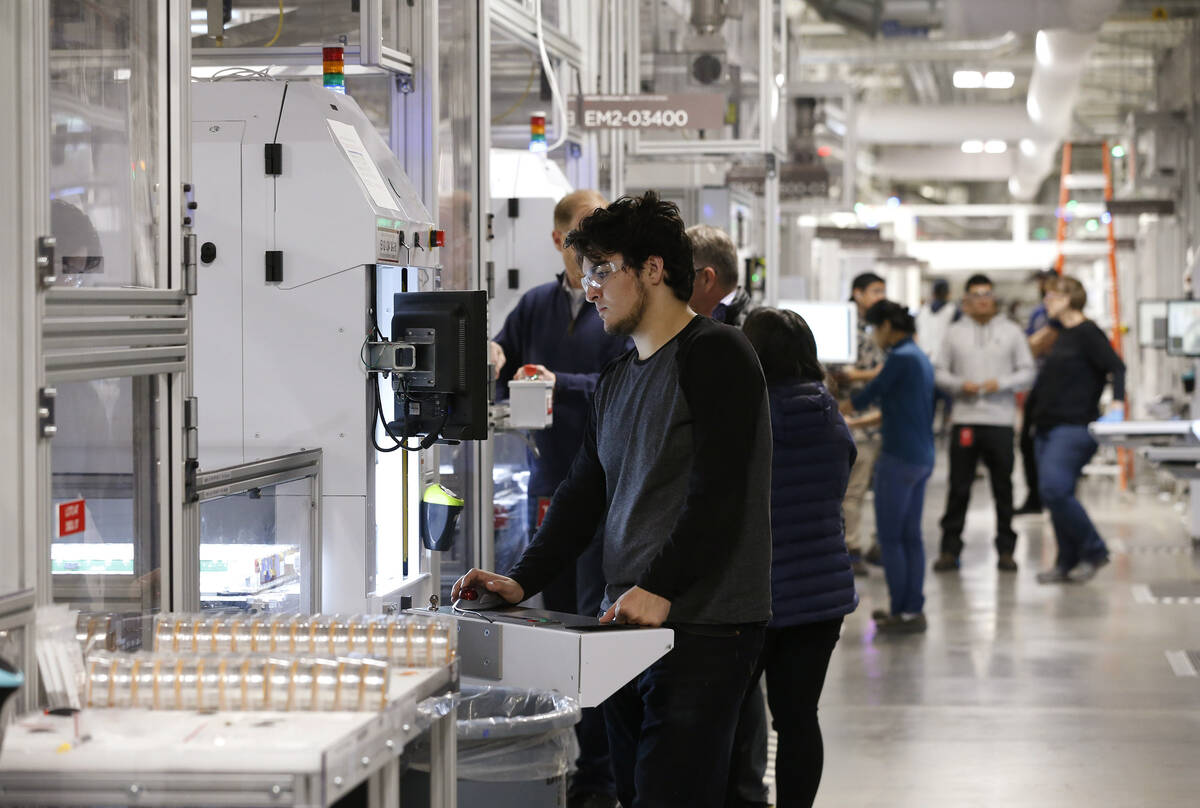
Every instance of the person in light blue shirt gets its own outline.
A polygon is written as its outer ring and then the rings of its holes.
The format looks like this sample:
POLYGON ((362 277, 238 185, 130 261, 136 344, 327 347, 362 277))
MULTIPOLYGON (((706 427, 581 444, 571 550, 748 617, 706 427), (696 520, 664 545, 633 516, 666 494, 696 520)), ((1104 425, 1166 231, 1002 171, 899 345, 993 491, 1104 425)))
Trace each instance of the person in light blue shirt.
POLYGON ((885 300, 875 304, 865 313, 866 322, 874 328, 875 342, 889 353, 878 375, 850 398, 854 408, 861 411, 877 401, 882 413, 882 445, 875 471, 874 489, 877 530, 890 597, 890 609, 873 612, 878 631, 888 633, 915 633, 925 631, 923 584, 925 560, 921 523, 926 483, 932 471, 935 455, 932 425, 934 400, 934 369, 927 356, 914 342, 915 320, 903 305, 885 300))

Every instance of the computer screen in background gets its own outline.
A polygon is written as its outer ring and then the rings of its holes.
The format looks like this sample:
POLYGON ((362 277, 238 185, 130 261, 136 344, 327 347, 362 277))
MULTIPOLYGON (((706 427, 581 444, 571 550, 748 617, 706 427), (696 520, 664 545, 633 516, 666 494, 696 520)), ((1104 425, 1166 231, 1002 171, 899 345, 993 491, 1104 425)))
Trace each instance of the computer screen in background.
POLYGON ((1188 300, 1172 300, 1167 302, 1167 351, 1170 356, 1200 356, 1200 301, 1188 300))
POLYGON ((816 342, 819 361, 828 364, 851 364, 857 360, 857 305, 852 302, 840 302, 789 300, 780 300, 777 307, 797 313, 806 321, 813 333, 816 342))
POLYGON ((1140 300, 1138 304, 1138 343, 1140 347, 1148 347, 1162 349, 1167 348, 1167 300, 1140 300))

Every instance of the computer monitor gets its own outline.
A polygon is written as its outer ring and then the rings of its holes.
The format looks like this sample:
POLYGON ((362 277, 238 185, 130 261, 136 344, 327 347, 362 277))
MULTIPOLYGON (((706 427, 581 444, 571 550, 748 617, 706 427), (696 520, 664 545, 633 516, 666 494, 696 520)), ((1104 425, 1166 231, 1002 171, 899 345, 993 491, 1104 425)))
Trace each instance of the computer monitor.
POLYGON ((482 440, 488 438, 487 317, 487 291, 396 292, 391 323, 391 341, 402 346, 396 349, 397 357, 404 355, 406 369, 393 372, 393 389, 395 393, 395 419, 388 427, 396 437, 435 436, 447 440, 482 440))
POLYGON ((1200 356, 1200 300, 1169 300, 1167 304, 1167 353, 1173 356, 1200 356))
POLYGON ((1138 317, 1137 321, 1138 335, 1138 343, 1140 347, 1163 349, 1167 348, 1167 300, 1139 300, 1138 305, 1138 317))
POLYGON ((822 363, 835 364, 849 364, 857 361, 857 304, 853 302, 838 302, 795 300, 780 300, 778 307, 798 313, 806 322, 813 333, 817 346, 818 358, 822 363))

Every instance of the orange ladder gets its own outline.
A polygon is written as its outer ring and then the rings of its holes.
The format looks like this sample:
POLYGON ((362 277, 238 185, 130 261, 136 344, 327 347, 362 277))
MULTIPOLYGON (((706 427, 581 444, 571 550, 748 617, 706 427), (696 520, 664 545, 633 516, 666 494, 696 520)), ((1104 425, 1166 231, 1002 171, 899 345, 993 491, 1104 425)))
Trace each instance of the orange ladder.
MULTIPOLYGON (((1112 161, 1108 143, 1102 140, 1098 145, 1101 152, 1102 170, 1100 175, 1072 173, 1073 142, 1064 142, 1062 149, 1059 202, 1056 212, 1057 222, 1056 234, 1057 250, 1055 269, 1058 274, 1062 274, 1066 258, 1064 247, 1068 234, 1068 225, 1074 217, 1071 210, 1071 191, 1076 190, 1102 190, 1106 209, 1113 196, 1112 161)), ((1114 217, 1107 215, 1106 238, 1111 290, 1111 312, 1113 324, 1110 341, 1117 355, 1123 358, 1120 294, 1117 267, 1117 246, 1114 217)), ((1126 448, 1118 448, 1119 473, 1121 489, 1126 491, 1133 474, 1133 455, 1126 448)), ((1129 390, 1127 386, 1125 403, 1127 417, 1131 410, 1129 390)))

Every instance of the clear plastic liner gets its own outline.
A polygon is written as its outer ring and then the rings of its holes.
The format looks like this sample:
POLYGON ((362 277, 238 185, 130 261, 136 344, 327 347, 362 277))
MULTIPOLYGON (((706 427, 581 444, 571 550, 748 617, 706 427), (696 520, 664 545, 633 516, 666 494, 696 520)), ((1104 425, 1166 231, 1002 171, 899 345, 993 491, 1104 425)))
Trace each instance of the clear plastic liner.
POLYGON ((245 653, 341 657, 353 654, 384 660, 394 665, 408 667, 441 667, 455 660, 457 645, 457 623, 446 616, 411 614, 400 615, 310 616, 282 615, 207 615, 159 614, 155 621, 154 646, 157 652, 202 654, 245 653))
MULTIPOLYGON (((457 702, 458 779, 486 782, 515 782, 554 778, 565 775, 579 754, 578 746, 573 728, 580 718, 580 706, 575 700, 554 692, 494 687, 462 689, 457 702)), ((426 771, 429 767, 429 747, 422 741, 414 747, 413 767, 426 771)))
POLYGON ((364 657, 323 658, 233 654, 196 656, 95 651, 88 658, 86 668, 85 705, 97 708, 140 708, 157 710, 282 711, 376 711, 386 707, 390 680, 389 663, 364 657))

